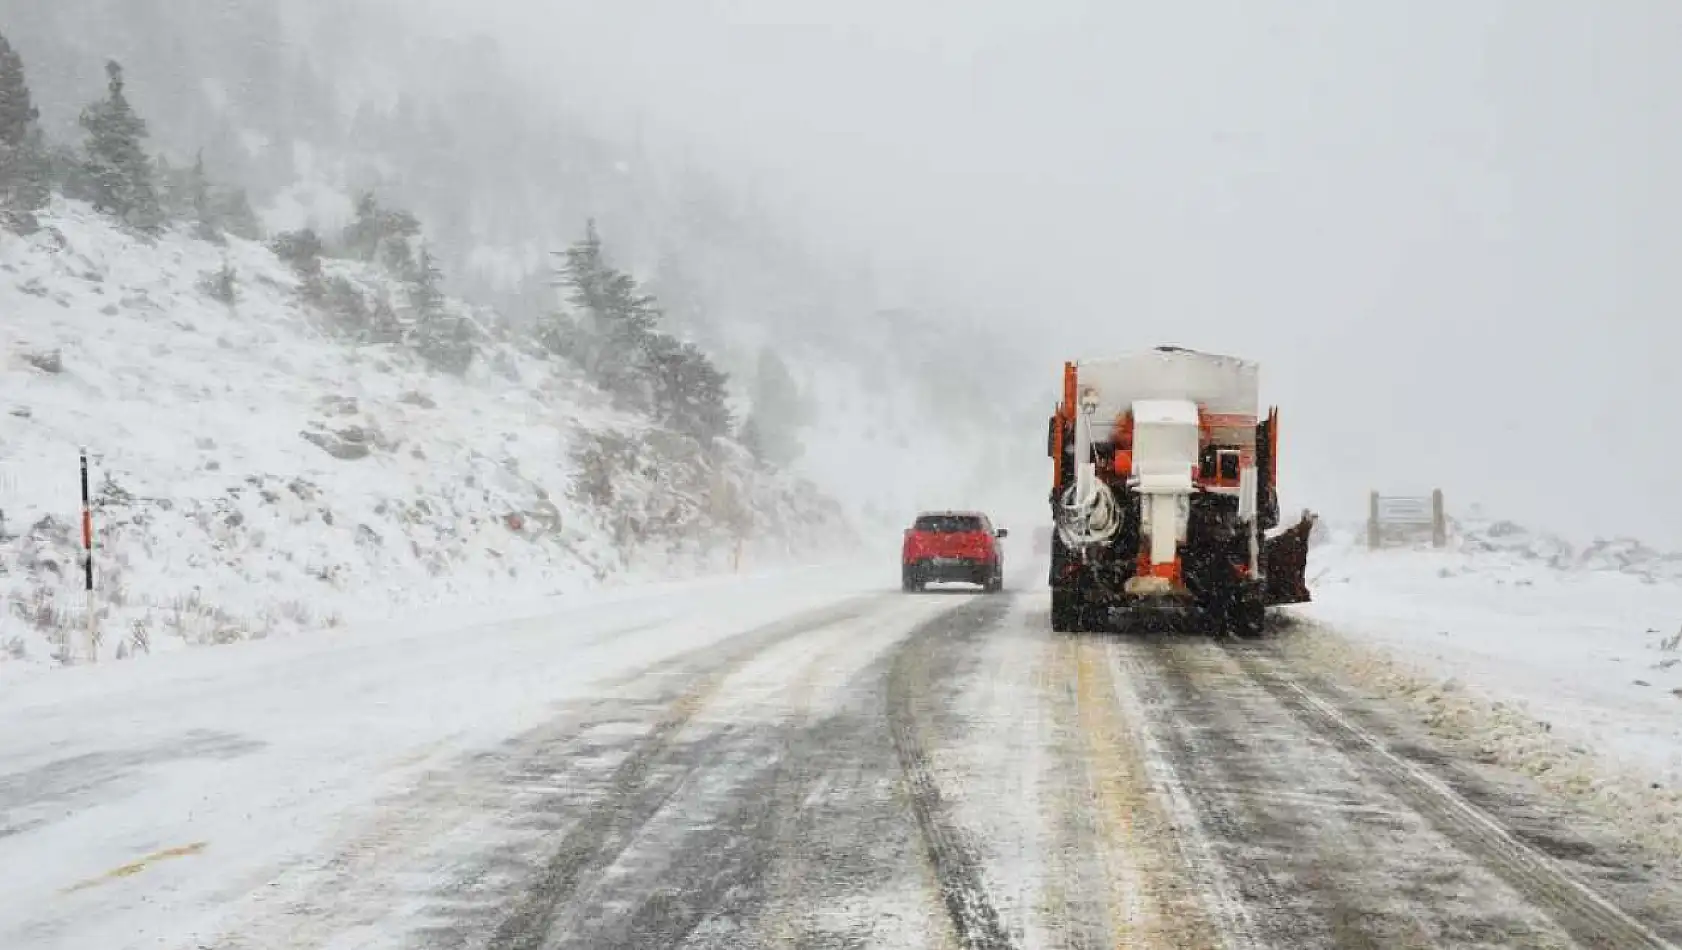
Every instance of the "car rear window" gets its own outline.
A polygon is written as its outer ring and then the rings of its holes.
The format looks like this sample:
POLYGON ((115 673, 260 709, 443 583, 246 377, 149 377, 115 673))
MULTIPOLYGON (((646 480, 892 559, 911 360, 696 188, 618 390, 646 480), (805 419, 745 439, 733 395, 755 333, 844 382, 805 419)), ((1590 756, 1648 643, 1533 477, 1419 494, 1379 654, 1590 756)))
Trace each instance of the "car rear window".
POLYGON ((913 528, 918 531, 936 533, 961 533, 978 532, 983 530, 981 518, 970 515, 925 515, 917 517, 913 528))

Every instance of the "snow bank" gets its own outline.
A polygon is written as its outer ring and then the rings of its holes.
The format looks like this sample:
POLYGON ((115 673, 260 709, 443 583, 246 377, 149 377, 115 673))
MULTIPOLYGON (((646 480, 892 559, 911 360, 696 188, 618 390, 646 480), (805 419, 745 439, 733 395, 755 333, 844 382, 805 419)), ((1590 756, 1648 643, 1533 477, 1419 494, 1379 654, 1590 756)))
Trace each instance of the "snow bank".
POLYGON ((1449 549, 1366 551, 1354 530, 1332 531, 1310 554, 1310 576, 1316 602, 1293 610, 1308 626, 1285 642, 1300 660, 1410 706, 1438 735, 1472 745, 1480 756, 1529 775, 1554 791, 1588 806, 1667 854, 1682 855, 1682 584, 1664 580, 1670 559, 1634 542, 1603 542, 1579 551, 1556 538, 1497 521, 1461 523, 1449 549))
MULTIPOLYGON (((1481 570, 1513 571, 1545 567, 1560 572, 1621 573, 1652 584, 1682 582, 1682 552, 1662 552, 1632 538, 1598 538, 1585 545, 1576 545, 1560 536, 1489 515, 1479 506, 1473 505, 1464 516, 1448 518, 1448 547, 1433 554, 1451 553, 1462 556, 1455 569, 1472 565, 1481 570)), ((1364 542, 1365 525, 1343 523, 1319 532, 1319 540, 1345 549, 1364 542)), ((1418 553, 1432 551, 1427 539, 1405 549, 1418 553)))
MULTIPOLYGON (((509 338, 492 342, 464 378, 440 375, 391 348, 346 346, 329 338, 319 317, 296 303, 294 274, 263 245, 231 240, 225 248, 175 233, 147 242, 117 230, 82 204, 60 201, 35 237, 0 241, 0 512, 0 671, 21 661, 48 662, 85 623, 79 559, 77 448, 90 449, 96 512, 99 628, 105 657, 258 637, 426 608, 572 591, 612 579, 686 575, 731 569, 740 530, 748 565, 823 559, 851 540, 838 508, 808 484, 757 470, 729 447, 711 458, 607 407, 597 391, 509 338), (209 279, 227 264, 237 276, 234 305, 218 302, 209 279), (588 470, 605 463, 621 466, 605 487, 588 470)), ((332 261, 329 269, 374 298, 398 295, 382 274, 332 261)))
MULTIPOLYGON (((31 871, 11 877, 0 895, 0 947, 109 947, 231 945, 211 933, 237 934, 240 946, 368 945, 357 921, 312 919, 338 940, 306 940, 276 898, 310 895, 337 876, 347 855, 385 897, 405 889, 406 859, 420 853, 488 803, 476 789, 495 779, 508 740, 604 695, 628 699, 620 678, 777 620, 852 600, 877 578, 825 569, 666 584, 639 591, 589 591, 544 608, 440 616, 418 624, 374 624, 350 638, 324 632, 16 678, 0 691, 0 721, 24 725, 9 731, 3 758, 10 796, 0 820, 0 866, 31 871), (452 765, 446 799, 405 800, 435 770, 452 765), (246 913, 267 927, 240 930, 246 913), (466 756, 492 765, 463 767, 466 756)), ((367 919, 404 916, 402 906, 384 902, 367 919)), ((638 679, 654 690, 658 676, 638 679)))

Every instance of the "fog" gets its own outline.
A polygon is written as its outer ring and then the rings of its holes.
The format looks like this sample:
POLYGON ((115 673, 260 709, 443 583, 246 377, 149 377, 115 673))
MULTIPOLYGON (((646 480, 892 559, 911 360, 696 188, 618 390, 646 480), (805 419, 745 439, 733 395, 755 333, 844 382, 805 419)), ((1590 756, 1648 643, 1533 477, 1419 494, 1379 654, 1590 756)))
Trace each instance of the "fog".
POLYGON ((620 0, 616 3, 433 0, 443 14, 494 31, 572 105, 640 130, 645 140, 707 156, 832 240, 867 248, 883 269, 929 283, 1019 340, 1053 392, 1057 361, 1172 341, 1261 359, 1266 397, 1282 406, 1291 500, 1356 514, 1369 487, 1408 493, 1442 485, 1454 504, 1481 499, 1494 511, 1580 535, 1628 532, 1671 544, 1682 539, 1682 502, 1675 491, 1678 327, 1682 249, 1682 9, 1667 3, 1179 4, 725 0, 620 0))
MULTIPOLYGON (((1041 423, 1056 398, 1060 362, 1171 342, 1250 357, 1263 363, 1264 396, 1283 410, 1286 504, 1358 517, 1370 488, 1406 494, 1444 487, 1453 511, 1480 500, 1493 512, 1581 537, 1621 533, 1682 546, 1682 502, 1671 488, 1681 387, 1667 364, 1681 351, 1682 245, 1682 9, 1668 3, 1289 4, 831 0, 360 0, 445 37, 488 33, 554 108, 545 126, 486 72, 486 46, 421 47, 330 4, 332 29, 301 32, 305 49, 276 51, 254 3, 209 19, 172 6, 199 44, 184 58, 87 14, 78 33, 40 4, 2 0, 42 83, 44 109, 63 130, 102 82, 101 56, 130 58, 137 98, 178 158, 208 143, 212 165, 271 194, 336 164, 363 168, 330 183, 346 193, 382 164, 394 199, 419 210, 462 278, 468 259, 540 258, 597 214, 643 276, 672 244, 695 280, 717 270, 729 298, 710 300, 720 318, 807 321, 806 346, 826 352, 848 334, 870 350, 883 325, 850 327, 842 315, 898 306, 945 324, 952 351, 927 372, 959 407, 976 403, 973 381, 947 384, 953 359, 991 351, 1011 354, 989 414, 1002 430, 992 456, 1025 456, 1000 482, 1042 507, 1041 423), (711 220, 667 240, 678 198, 653 192, 661 174, 613 172, 618 155, 719 176, 776 228, 731 229, 711 220), (376 78, 393 54, 428 90, 459 89, 428 114, 376 111, 366 125, 359 98, 405 81, 376 78), (799 260, 833 261, 830 274, 790 267, 764 282, 755 271, 783 228, 800 238, 799 260), (238 127, 205 103, 186 107, 208 63, 226 89, 246 89, 238 127), (299 164, 284 146, 247 162, 238 146, 251 137, 306 140, 320 160, 299 164), (575 116, 581 135, 613 140, 601 150, 562 134, 575 116), (288 70, 295 54, 315 57, 314 72, 288 70)), ((886 472, 895 460, 853 458, 852 463, 886 472)))

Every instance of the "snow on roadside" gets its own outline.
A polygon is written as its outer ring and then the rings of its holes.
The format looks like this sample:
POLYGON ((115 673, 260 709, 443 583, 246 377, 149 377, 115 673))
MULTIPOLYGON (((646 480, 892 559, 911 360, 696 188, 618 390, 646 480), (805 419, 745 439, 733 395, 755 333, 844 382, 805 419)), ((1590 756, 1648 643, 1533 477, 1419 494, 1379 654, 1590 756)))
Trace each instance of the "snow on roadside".
POLYGON ((1599 545, 1580 555, 1561 543, 1511 527, 1459 533, 1450 549, 1366 551, 1350 533, 1323 543, 1311 553, 1310 576, 1316 602, 1292 610, 1306 625, 1284 643, 1297 660, 1408 706, 1440 737, 1471 744, 1480 755, 1536 779, 1544 786, 1601 814, 1662 854, 1682 855, 1682 597, 1682 585, 1662 579, 1668 559, 1631 544, 1599 545), (1614 548, 1635 557, 1607 556, 1614 548))
MULTIPOLYGON (((500 621, 469 626, 447 617, 422 630, 397 624, 351 637, 326 635, 289 637, 22 678, 0 693, 0 720, 30 724, 11 735, 0 755, 0 771, 15 779, 0 800, 0 866, 31 869, 0 895, 0 946, 111 947, 189 943, 246 900, 264 904, 277 880, 307 883, 338 839, 378 820, 399 828, 427 816, 386 813, 388 797, 411 787, 420 775, 490 748, 556 716, 557 704, 594 695, 613 679, 768 622, 876 590, 890 606, 910 607, 870 564, 866 570, 770 572, 749 578, 687 582, 639 592, 593 592, 568 605, 509 609, 500 621)), ((283 945, 281 935, 253 934, 255 945, 283 945)))
MULTIPOLYGON (((745 551, 750 565, 827 557, 847 533, 836 506, 806 483, 757 471, 738 454, 711 468, 631 418, 610 412, 594 389, 507 340, 493 340, 464 379, 432 373, 401 352, 333 343, 295 299, 296 276, 263 245, 231 239, 225 248, 174 232, 146 242, 118 230, 82 204, 59 200, 37 235, 0 242, 0 552, 0 673, 53 662, 64 638, 86 627, 79 565, 77 448, 92 453, 102 656, 164 651, 377 619, 444 606, 577 591, 613 578, 677 576, 729 569, 734 555, 713 505, 716 485, 731 511, 751 510, 758 530, 745 551), (623 466, 610 490, 579 491, 592 461, 623 466), (207 280, 227 264, 237 276, 234 306, 216 301, 207 280)), ((394 298, 398 288, 369 268, 332 260, 328 268, 374 298, 394 298)))

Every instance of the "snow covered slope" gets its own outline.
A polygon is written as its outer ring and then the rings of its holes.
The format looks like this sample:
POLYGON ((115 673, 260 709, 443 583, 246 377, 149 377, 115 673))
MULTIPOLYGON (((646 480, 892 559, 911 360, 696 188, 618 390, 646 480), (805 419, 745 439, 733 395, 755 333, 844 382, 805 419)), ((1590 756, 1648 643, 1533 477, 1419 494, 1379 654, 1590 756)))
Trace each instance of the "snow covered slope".
POLYGON ((1682 854, 1682 583, 1675 569, 1678 561, 1633 542, 1597 542, 1581 550, 1560 539, 1504 522, 1475 518, 1456 524, 1449 549, 1367 551, 1355 530, 1335 531, 1309 555, 1315 602, 1297 610, 1315 624, 1291 647, 1338 675, 1411 704, 1436 731, 1473 743, 1492 760, 1532 775, 1556 791, 1582 799, 1675 853, 1682 854))
MULTIPOLYGON (((634 418, 612 413, 596 390, 497 331, 492 315, 475 314, 494 337, 465 378, 437 374, 391 348, 350 347, 327 338, 318 316, 296 303, 294 274, 265 247, 232 239, 225 248, 174 233, 148 243, 117 230, 85 206, 60 201, 33 238, 0 237, 0 535, 0 670, 18 660, 47 661, 66 632, 84 627, 77 531, 77 448, 86 445, 92 459, 103 654, 239 639, 390 614, 393 609, 543 595, 629 575, 672 575, 730 568, 737 521, 751 521, 748 564, 820 558, 850 538, 838 508, 810 484, 757 471, 730 445, 712 462, 634 418), (237 298, 231 308, 215 298, 210 283, 226 262, 236 274, 237 298), (605 465, 616 475, 610 484, 582 476, 605 465)), ((329 269, 373 297, 396 295, 383 277, 356 265, 329 261, 329 269)))

